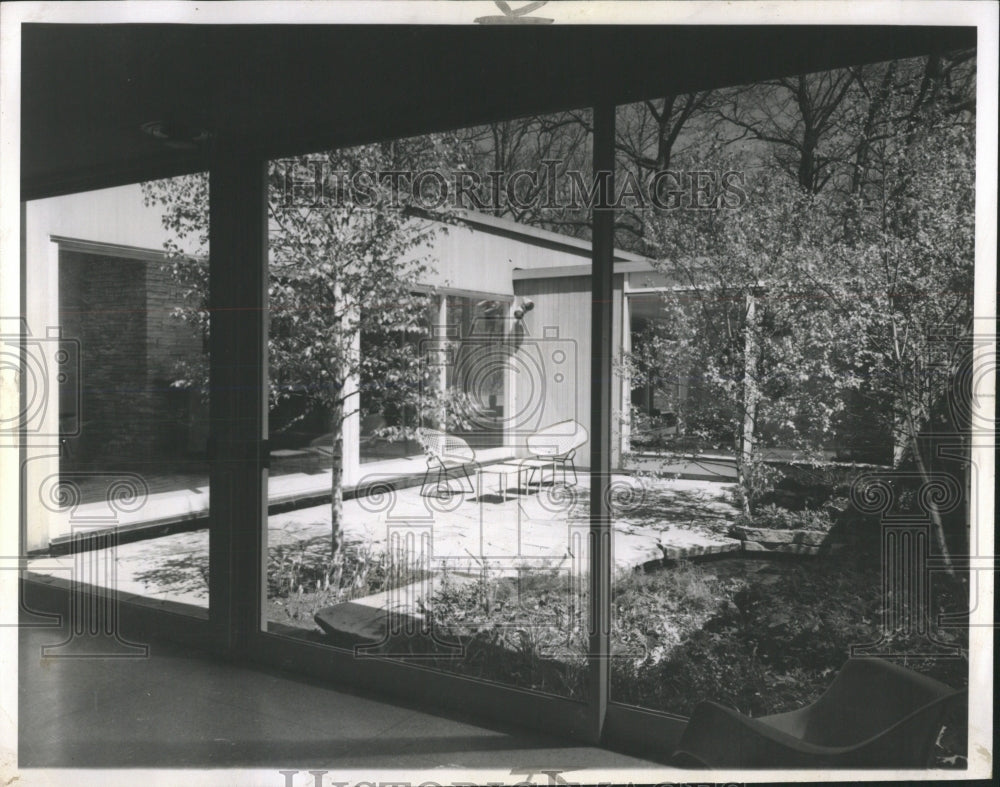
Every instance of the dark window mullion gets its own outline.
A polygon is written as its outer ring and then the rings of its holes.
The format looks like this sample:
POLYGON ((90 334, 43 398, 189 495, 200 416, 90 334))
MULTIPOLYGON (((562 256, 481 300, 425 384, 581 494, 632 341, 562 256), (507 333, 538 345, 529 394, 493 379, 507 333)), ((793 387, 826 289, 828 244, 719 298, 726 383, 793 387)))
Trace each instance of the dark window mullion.
POLYGON ((613 193, 615 108, 613 103, 594 107, 593 167, 599 186, 592 216, 592 338, 590 443, 591 447, 590 494, 590 579, 589 698, 592 716, 591 732, 595 743, 600 741, 603 732, 608 699, 611 603, 611 522, 606 491, 610 482, 610 455, 612 388, 612 322, 614 213, 611 207, 613 193))
POLYGON ((213 157, 210 173, 210 441, 210 620, 221 629, 229 648, 241 648, 259 627, 263 598, 264 554, 264 514, 266 510, 266 477, 264 448, 267 426, 266 326, 267 288, 266 164, 254 151, 220 148, 213 157))

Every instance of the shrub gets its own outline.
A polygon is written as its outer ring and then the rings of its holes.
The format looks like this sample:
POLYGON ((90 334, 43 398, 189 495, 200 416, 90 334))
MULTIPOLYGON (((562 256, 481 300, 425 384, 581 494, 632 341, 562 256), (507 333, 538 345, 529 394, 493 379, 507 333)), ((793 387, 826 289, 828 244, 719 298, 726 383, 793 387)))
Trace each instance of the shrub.
POLYGON ((267 567, 267 595, 272 615, 277 613, 280 620, 312 622, 313 614, 323 607, 370 595, 418 581, 427 574, 420 568, 391 561, 386 553, 364 544, 345 546, 335 557, 331 556, 331 539, 324 536, 286 546, 277 546, 270 551, 267 567))
POLYGON ((743 510, 745 502, 750 511, 754 511, 769 495, 783 476, 781 471, 771 464, 764 462, 760 455, 756 455, 743 465, 743 485, 736 485, 733 492, 733 502, 738 509, 743 510))
POLYGON ((661 661, 726 602, 727 593, 724 584, 697 566, 681 562, 676 568, 648 572, 627 572, 620 575, 614 585, 612 642, 613 652, 617 653, 616 664, 631 660, 636 670, 661 661))
POLYGON ((862 470, 852 465, 835 465, 821 461, 819 462, 789 462, 778 465, 781 475, 772 488, 760 497, 760 504, 774 503, 789 510, 816 509, 822 507, 834 498, 847 496, 852 482, 862 470))
MULTIPOLYGON (((612 667, 617 692, 642 705, 687 715, 700 700, 711 699, 753 716, 787 711, 815 701, 850 655, 852 645, 864 645, 880 640, 882 615, 881 570, 878 562, 836 557, 809 566, 786 564, 781 568, 722 586, 731 592, 731 603, 721 603, 701 628, 689 634, 663 662, 645 664, 631 671, 612 667)), ((966 631, 957 629, 936 631, 935 636, 959 647, 957 658, 909 658, 904 665, 961 689, 968 682, 966 631)), ((934 614, 962 608, 968 602, 959 585, 936 596, 934 614)), ((900 653, 926 651, 926 644, 893 635, 881 646, 900 653)))
POLYGON ((481 678, 568 696, 582 696, 586 680, 587 631, 585 623, 588 615, 586 596, 573 594, 567 575, 556 570, 535 570, 516 577, 492 577, 485 571, 470 582, 444 574, 430 599, 422 600, 420 608, 439 644, 455 643, 464 649, 460 658, 450 658, 443 653, 435 666, 481 678))
POLYGON ((773 504, 769 504, 761 507, 748 517, 744 514, 738 515, 734 523, 737 526, 784 530, 805 530, 827 532, 833 527, 830 508, 826 507, 816 510, 791 511, 773 504))
MULTIPOLYGON (((444 668, 527 688, 580 696, 585 685, 586 666, 588 605, 587 594, 572 595, 568 575, 555 571, 532 570, 519 577, 491 578, 486 574, 465 582, 446 577, 420 609, 428 618, 437 639, 459 642, 465 649, 464 657, 440 662, 444 668)), ((670 653, 728 601, 728 585, 694 565, 682 564, 672 570, 651 572, 623 571, 614 582, 613 669, 621 676, 641 672, 669 657, 670 653)))

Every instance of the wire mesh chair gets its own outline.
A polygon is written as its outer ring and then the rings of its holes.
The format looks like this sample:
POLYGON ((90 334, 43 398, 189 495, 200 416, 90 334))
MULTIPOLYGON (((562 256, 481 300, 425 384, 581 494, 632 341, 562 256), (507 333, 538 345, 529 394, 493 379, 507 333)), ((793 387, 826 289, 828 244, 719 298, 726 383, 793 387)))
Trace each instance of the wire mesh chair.
POLYGON ((426 455, 427 467, 421 487, 421 495, 427 496, 428 482, 432 474, 437 474, 433 487, 435 494, 440 494, 442 484, 454 478, 464 481, 468 486, 468 491, 473 494, 475 490, 468 472, 468 467, 477 465, 475 450, 462 438, 435 429, 422 429, 420 434, 426 455))
POLYGON ((555 465, 561 465, 564 484, 567 480, 567 464, 572 472, 574 480, 574 486, 578 482, 574 459, 577 450, 588 441, 589 436, 586 428, 571 418, 548 426, 527 437, 526 442, 527 451, 540 463, 553 465, 553 481, 554 483, 555 465))

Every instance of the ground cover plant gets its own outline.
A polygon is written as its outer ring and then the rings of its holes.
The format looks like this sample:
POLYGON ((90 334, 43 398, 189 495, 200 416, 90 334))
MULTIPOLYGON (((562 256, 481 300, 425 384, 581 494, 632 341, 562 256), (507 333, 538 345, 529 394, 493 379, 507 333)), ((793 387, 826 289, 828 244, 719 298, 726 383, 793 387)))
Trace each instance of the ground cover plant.
POLYGON ((832 529, 834 522, 831 507, 825 506, 819 509, 804 509, 800 511, 792 511, 772 504, 768 504, 760 507, 757 513, 751 516, 740 514, 735 521, 735 526, 781 530, 807 530, 821 532, 828 532, 832 529))
POLYGON ((328 537, 317 537, 270 549, 267 567, 267 620, 310 630, 316 629, 313 617, 316 611, 325 607, 382 592, 415 582, 426 576, 426 572, 400 561, 390 559, 389 554, 369 544, 346 544, 334 554, 328 537))
MULTIPOLYGON (((687 716, 701 700, 711 699, 754 717, 796 709, 818 699, 851 654, 851 647, 875 643, 887 632, 882 650, 901 654, 926 652, 925 644, 914 633, 883 631, 882 573, 877 553, 871 550, 816 559, 772 561, 729 559, 703 565, 683 565, 623 574, 615 582, 611 675, 612 700, 687 716)), ((468 585, 444 584, 425 605, 436 636, 465 646, 464 656, 439 659, 435 666, 480 678, 573 697, 585 697, 586 597, 572 601, 566 577, 543 573, 530 580, 480 578, 468 585)), ((956 648, 951 657, 903 657, 899 662, 961 690, 969 684, 967 630, 961 628, 934 630, 935 638, 956 648)), ((950 716, 935 749, 937 766, 964 766, 965 717, 961 708, 950 716)), ((964 587, 947 579, 932 597, 932 620, 939 614, 968 608, 964 587)))

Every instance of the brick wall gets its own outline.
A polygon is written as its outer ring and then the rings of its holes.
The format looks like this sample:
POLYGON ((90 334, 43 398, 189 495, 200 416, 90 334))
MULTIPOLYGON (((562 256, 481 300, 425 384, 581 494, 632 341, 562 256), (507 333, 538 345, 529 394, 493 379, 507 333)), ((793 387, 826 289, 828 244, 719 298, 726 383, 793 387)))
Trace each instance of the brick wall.
POLYGON ((207 362, 205 340, 200 329, 190 324, 175 313, 176 308, 183 305, 179 289, 166 264, 151 262, 146 265, 146 330, 147 382, 160 408, 152 417, 157 422, 155 451, 158 456, 185 456, 206 450, 208 419, 207 404, 201 403, 198 393, 172 386, 178 375, 178 364, 182 362, 195 363, 202 358, 207 362))
POLYGON ((80 437, 69 440, 69 453, 64 459, 66 468, 123 468, 146 462, 162 463, 184 458, 198 441, 190 439, 192 431, 204 431, 207 416, 189 405, 190 394, 171 388, 176 361, 201 355, 203 343, 198 332, 170 312, 179 302, 179 293, 161 263, 65 251, 60 252, 60 318, 63 336, 80 341, 80 437))

